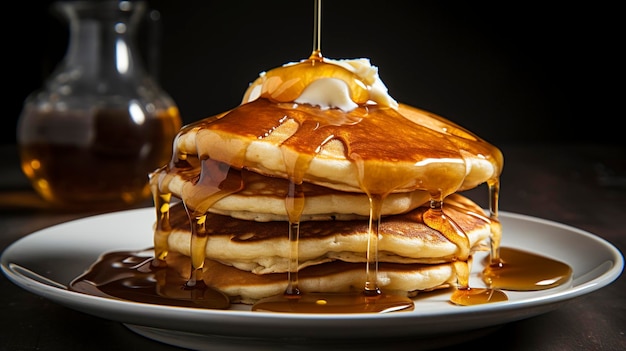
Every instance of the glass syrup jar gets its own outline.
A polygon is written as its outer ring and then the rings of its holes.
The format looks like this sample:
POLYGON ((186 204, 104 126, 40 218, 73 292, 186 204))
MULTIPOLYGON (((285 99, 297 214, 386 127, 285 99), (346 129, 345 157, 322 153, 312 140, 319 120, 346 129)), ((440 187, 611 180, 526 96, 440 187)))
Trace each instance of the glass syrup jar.
POLYGON ((168 162, 171 156, 173 140, 182 123, 176 104, 145 70, 136 42, 138 28, 147 13, 147 4, 143 1, 62 1, 53 3, 51 9, 61 15, 69 24, 69 44, 64 57, 40 90, 34 92, 26 98, 23 109, 18 121, 17 137, 22 169, 36 191, 54 207, 87 209, 128 207, 150 197, 148 174, 168 162))

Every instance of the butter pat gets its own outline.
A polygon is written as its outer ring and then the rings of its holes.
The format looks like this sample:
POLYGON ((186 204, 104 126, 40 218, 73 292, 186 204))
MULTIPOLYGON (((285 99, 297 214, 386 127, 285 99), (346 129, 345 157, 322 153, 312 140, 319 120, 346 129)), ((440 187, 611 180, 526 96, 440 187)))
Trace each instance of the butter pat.
POLYGON ((242 103, 253 101, 261 97, 267 98, 279 102, 294 102, 300 104, 309 104, 324 109, 337 108, 347 112, 356 108, 360 105, 374 104, 397 109, 399 104, 388 94, 387 88, 378 75, 378 68, 371 65, 369 58, 338 60, 324 58, 320 60, 312 58, 298 62, 290 63, 261 74, 249 87, 244 95, 242 103))

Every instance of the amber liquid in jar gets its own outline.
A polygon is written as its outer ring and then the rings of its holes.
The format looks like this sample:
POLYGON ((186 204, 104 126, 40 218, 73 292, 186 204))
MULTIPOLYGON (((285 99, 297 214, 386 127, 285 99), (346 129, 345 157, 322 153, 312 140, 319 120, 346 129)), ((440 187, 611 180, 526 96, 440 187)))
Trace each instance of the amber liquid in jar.
POLYGON ((152 116, 141 115, 134 118, 126 109, 99 109, 101 110, 64 112, 56 111, 44 112, 33 109, 26 109, 19 130, 19 148, 22 169, 36 191, 48 202, 61 207, 99 208, 127 206, 149 198, 148 174, 169 160, 171 156, 171 146, 175 135, 181 126, 180 117, 176 108, 160 111, 152 116))

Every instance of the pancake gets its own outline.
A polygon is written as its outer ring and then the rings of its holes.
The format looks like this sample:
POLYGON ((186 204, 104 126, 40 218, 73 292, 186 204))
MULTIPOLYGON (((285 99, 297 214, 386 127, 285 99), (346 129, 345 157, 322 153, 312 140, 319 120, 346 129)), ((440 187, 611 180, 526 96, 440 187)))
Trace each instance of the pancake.
MULTIPOLYGON (((286 273, 276 273, 260 275, 245 271, 211 260, 205 260, 203 268, 203 280, 209 286, 222 292, 228 296, 232 303, 253 304, 261 299, 282 294, 286 290, 288 277, 286 273)), ((456 277, 453 264, 445 263, 433 265, 380 263, 378 273, 378 284, 389 293, 395 293, 410 296, 414 296, 421 292, 426 292, 449 287, 455 283, 456 277)), ((364 264, 335 261, 305 268, 299 271, 299 288, 310 293, 345 293, 362 291, 365 278, 364 264)), ((189 264, 171 264, 180 269, 179 274, 183 276, 190 276, 189 264)), ((176 254, 167 260, 181 260, 176 254)))
POLYGON ((446 193, 470 189, 498 175, 500 171, 501 155, 499 151, 470 132, 454 124, 446 123, 438 116, 401 103, 398 110, 377 106, 361 106, 351 111, 326 110, 322 119, 320 109, 314 106, 298 104, 276 104, 264 99, 258 99, 230 111, 215 119, 200 121, 185 128, 176 140, 175 147, 178 152, 227 163, 237 168, 245 168, 261 174, 289 179, 293 163, 299 160, 306 162, 302 177, 303 181, 343 191, 364 192, 361 172, 368 175, 367 191, 372 193, 399 192, 418 190, 444 189, 446 193), (326 123, 322 129, 318 123, 326 123), (384 172, 374 170, 390 170, 384 172))
POLYGON ((227 111, 182 127, 173 143, 173 156, 169 163, 149 175, 156 211, 154 249, 156 262, 189 257, 190 287, 200 280, 226 294, 235 302, 252 303, 265 297, 293 293, 287 280, 290 274, 297 276, 298 293, 327 293, 383 289, 411 296, 417 293, 469 282, 469 266, 473 253, 500 242, 500 226, 494 222, 503 157, 501 151, 464 128, 435 114, 393 100, 368 60, 334 61, 313 54, 310 58, 264 72, 249 87, 241 104, 227 111), (482 208, 459 193, 484 183, 489 184, 491 217, 486 216, 482 208), (374 264, 379 276, 373 281, 366 273, 374 264))
MULTIPOLYGON (((400 215, 387 216, 382 220, 379 228, 378 253, 378 262, 409 263, 441 263, 467 259, 467 254, 483 248, 482 242, 489 237, 490 231, 489 221, 480 215, 483 211, 479 206, 458 194, 454 194, 446 201, 450 205, 445 207, 445 213, 468 237, 469 251, 463 250, 441 233, 424 224, 421 215, 428 207, 422 207, 400 215)), ((211 225, 207 228, 208 238, 205 248, 205 257, 242 270, 260 274, 287 272, 289 268, 290 243, 288 237, 288 223, 280 221, 256 222, 237 219, 228 216, 209 214, 205 221, 211 225)), ((368 219, 344 221, 307 221, 300 223, 299 252, 299 268, 337 260, 348 262, 366 262, 367 238, 369 234, 368 219)), ((171 207, 170 212, 171 233, 168 238, 169 250, 190 256, 191 233, 188 219, 184 207, 179 203, 171 207)))
MULTIPOLYGON (((242 189, 235 193, 226 195, 209 207, 209 212, 230 216, 241 219, 259 221, 288 221, 288 216, 285 206, 285 200, 289 186, 288 181, 281 178, 263 176, 257 173, 246 171, 243 176, 244 180, 242 189)), ((338 220, 367 219, 370 209, 369 198, 364 193, 350 192, 344 192, 305 182, 302 189, 306 200, 301 217, 301 221, 320 220, 338 220)), ((422 190, 409 192, 390 194, 385 200, 381 214, 388 215, 404 213, 416 208, 430 200, 430 195, 422 190)), ((185 174, 175 174, 167 185, 161 183, 161 191, 170 192, 177 198, 181 198, 185 187, 192 189, 199 176, 199 168, 194 172, 189 172, 185 174)), ((188 208, 195 209, 193 203, 187 203, 188 208)))

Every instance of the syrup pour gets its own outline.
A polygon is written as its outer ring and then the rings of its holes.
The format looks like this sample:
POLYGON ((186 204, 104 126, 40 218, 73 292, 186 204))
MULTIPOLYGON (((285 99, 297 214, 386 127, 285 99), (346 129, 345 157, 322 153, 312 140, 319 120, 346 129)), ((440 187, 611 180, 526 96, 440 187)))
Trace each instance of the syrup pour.
MULTIPOLYGON (((414 302, 407 297, 396 295, 383 294, 380 290, 377 283, 377 241, 379 233, 378 229, 383 200, 383 196, 369 196, 370 202, 370 213, 366 273, 366 278, 363 291, 359 292, 342 294, 310 293, 303 294, 298 288, 298 251, 299 223, 305 200, 301 187, 304 176, 304 172, 313 158, 314 152, 301 153, 308 156, 298 156, 296 162, 290 162, 287 151, 283 147, 283 156, 287 165, 294 165, 288 171, 290 187, 285 203, 289 219, 289 227, 290 253, 288 287, 283 295, 274 296, 260 300, 252 306, 252 311, 295 312, 303 313, 320 312, 329 313, 388 312, 402 310, 414 310, 414 302)), ((321 46, 321 0, 315 0, 313 51, 309 58, 311 65, 322 61, 321 46)), ((300 129, 309 127, 314 130, 325 127, 317 122, 301 124, 300 129)), ((319 145, 310 144, 316 151, 321 149, 319 145)))

